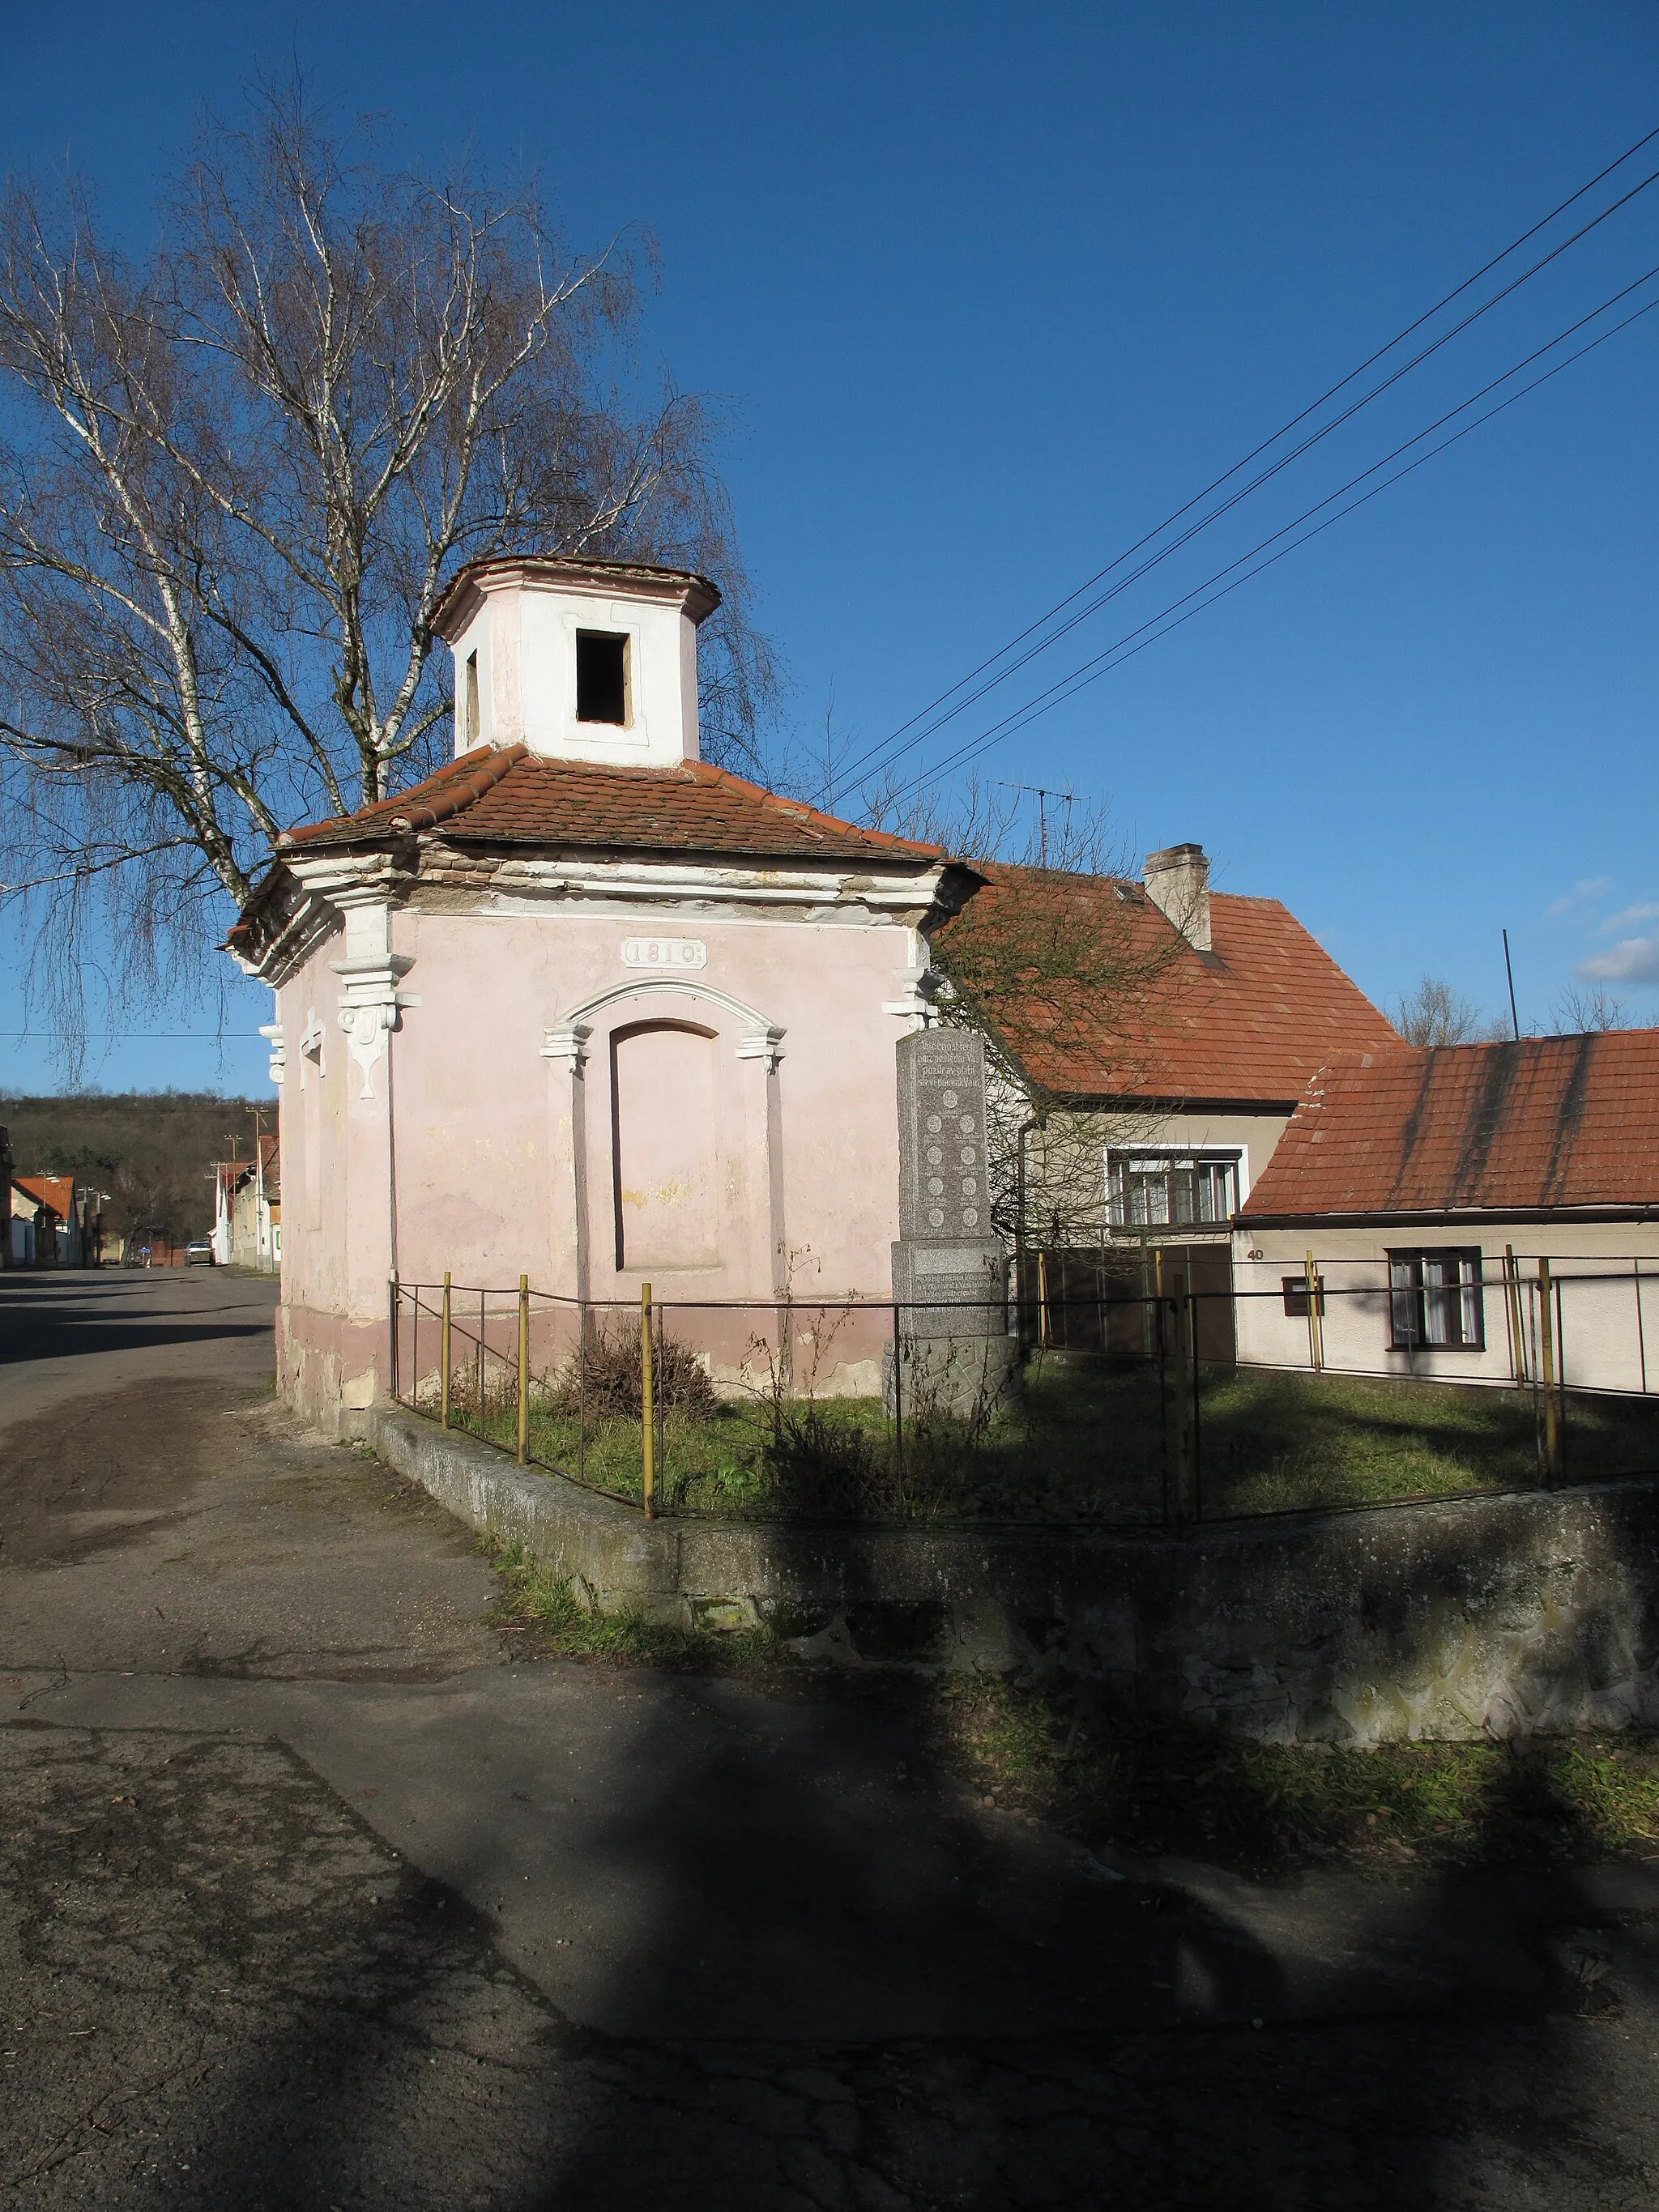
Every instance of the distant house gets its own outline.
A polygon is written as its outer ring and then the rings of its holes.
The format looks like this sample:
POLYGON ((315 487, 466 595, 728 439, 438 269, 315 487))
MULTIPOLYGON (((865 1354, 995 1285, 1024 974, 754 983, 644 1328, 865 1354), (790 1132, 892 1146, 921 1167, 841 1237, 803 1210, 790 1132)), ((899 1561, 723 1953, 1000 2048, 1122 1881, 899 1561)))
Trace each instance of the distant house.
POLYGON ((8 1243, 10 1266, 21 1268, 55 1264, 54 1218, 51 1208, 15 1176, 8 1177, 8 1243))
POLYGON ((280 1142, 275 1133, 261 1133, 251 1160, 215 1163, 216 1218, 211 1240, 216 1264, 233 1264, 266 1272, 276 1271, 281 1261, 280 1142))
POLYGON ((1200 1346, 1206 1357, 1231 1357, 1230 1223, 1252 1195, 1312 1077, 1337 1052, 1401 1048, 1397 1032, 1304 927, 1275 899, 1211 892, 1207 855, 1188 843, 1147 855, 1141 884, 992 865, 973 904, 936 932, 935 946, 948 962, 953 933, 1039 902, 1058 902, 1062 925, 1119 933, 1132 989, 1057 1014, 1038 993, 1013 990, 991 1011, 1001 1049, 1066 1134, 1068 1202, 1051 1204, 1052 1226, 1044 1231, 1045 1193, 1036 1175, 1024 1208, 1032 1244, 1023 1264, 1028 1331, 1055 1345, 1137 1352, 1146 1348, 1141 1295, 1159 1289, 1208 1292, 1200 1309, 1200 1346))
POLYGON ((1333 1369, 1503 1382, 1535 1376, 1544 1349, 1538 1261, 1549 1262, 1551 1356, 1556 1372, 1577 1387, 1644 1390, 1659 1353, 1659 1029, 1487 1044, 1337 1054, 1310 1086, 1270 1162, 1241 1205, 1234 1234, 1239 1358, 1249 1362, 1307 1366, 1315 1355, 1333 1369))
POLYGON ((40 1267, 86 1266, 94 1260, 95 1221, 93 1194, 79 1190, 72 1176, 11 1175, 10 1233, 13 1265, 40 1267))

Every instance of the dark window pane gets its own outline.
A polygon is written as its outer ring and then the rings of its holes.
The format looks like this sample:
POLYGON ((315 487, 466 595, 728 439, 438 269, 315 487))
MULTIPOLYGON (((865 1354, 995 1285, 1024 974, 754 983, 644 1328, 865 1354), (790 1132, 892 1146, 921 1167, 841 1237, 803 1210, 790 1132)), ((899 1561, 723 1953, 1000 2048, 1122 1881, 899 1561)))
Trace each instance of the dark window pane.
POLYGON ((576 715, 579 721, 623 726, 626 720, 626 635, 579 630, 576 634, 576 715))

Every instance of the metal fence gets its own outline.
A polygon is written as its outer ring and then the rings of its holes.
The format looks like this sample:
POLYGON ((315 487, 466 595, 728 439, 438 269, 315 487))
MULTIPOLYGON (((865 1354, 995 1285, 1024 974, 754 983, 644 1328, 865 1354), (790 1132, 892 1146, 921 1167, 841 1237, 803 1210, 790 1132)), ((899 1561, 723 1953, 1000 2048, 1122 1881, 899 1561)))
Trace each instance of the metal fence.
POLYGON ((941 1310, 871 1299, 731 1301, 580 1301, 536 1291, 396 1281, 391 1293, 392 1394, 406 1406, 653 1514, 873 1522, 962 1521, 1180 1526, 1255 1515, 1358 1507, 1659 1473, 1659 1395, 1648 1392, 1646 1300, 1659 1297, 1659 1276, 1631 1261, 1564 1264, 1507 1255, 1492 1279, 1407 1279, 1391 1262, 1240 1263, 1237 1282, 1205 1285, 1171 1266, 1161 1285, 1142 1291, 1102 1263, 1089 1283, 1077 1255, 1025 1255, 1013 1271, 1007 1304, 971 1310, 992 1335, 940 1338, 941 1310), (964 1344, 1005 1355, 963 1364, 964 1344))

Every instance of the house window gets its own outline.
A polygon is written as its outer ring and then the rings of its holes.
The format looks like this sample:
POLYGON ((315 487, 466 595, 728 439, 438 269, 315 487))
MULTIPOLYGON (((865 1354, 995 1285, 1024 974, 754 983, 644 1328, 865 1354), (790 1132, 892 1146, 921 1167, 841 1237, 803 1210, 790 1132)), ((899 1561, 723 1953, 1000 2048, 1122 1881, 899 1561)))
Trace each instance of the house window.
POLYGON ((463 722, 463 750, 470 749, 477 744, 479 736, 480 711, 477 654, 476 650, 468 654, 465 663, 463 722))
POLYGON ((1225 1224, 1237 1207, 1239 1154, 1143 1151, 1108 1152, 1109 1218, 1113 1226, 1128 1228, 1225 1224))
POLYGON ((579 629, 576 633, 576 718, 580 722, 623 726, 628 720, 628 640, 625 635, 579 629))
POLYGON ((1485 1349, 1481 1256, 1479 1249, 1434 1249, 1389 1253, 1393 1348, 1436 1347, 1480 1350, 1485 1349))
MULTIPOLYGON (((1310 1287, 1305 1274, 1281 1278, 1284 1312, 1288 1316, 1305 1319, 1309 1316, 1310 1287)), ((1322 1319, 1326 1310, 1324 1278, 1316 1274, 1314 1285, 1314 1307, 1316 1315, 1322 1319)))

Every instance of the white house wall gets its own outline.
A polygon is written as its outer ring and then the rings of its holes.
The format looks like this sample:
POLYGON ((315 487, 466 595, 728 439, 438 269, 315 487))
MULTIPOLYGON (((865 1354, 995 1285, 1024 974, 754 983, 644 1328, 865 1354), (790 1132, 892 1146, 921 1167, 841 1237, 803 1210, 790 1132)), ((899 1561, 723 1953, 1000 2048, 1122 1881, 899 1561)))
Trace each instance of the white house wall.
MULTIPOLYGON (((1659 1390, 1659 1224, 1630 1222, 1565 1224, 1482 1222, 1480 1225, 1243 1230, 1235 1234, 1233 1255, 1238 1356, 1243 1364, 1307 1368, 1311 1362, 1308 1320, 1284 1311, 1283 1279, 1304 1274, 1310 1249, 1326 1291, 1322 1333, 1323 1364, 1332 1370, 1508 1385, 1515 1378, 1504 1284, 1504 1248, 1513 1248, 1523 1279, 1535 1279, 1540 1255, 1562 1289, 1559 1368, 1568 1386, 1624 1391, 1659 1390), (1485 1348, 1391 1347, 1388 1252, 1478 1247, 1482 1255, 1485 1348)), ((1537 1360, 1535 1314, 1528 1320, 1523 1295, 1523 1358, 1531 1368, 1537 1360)))

